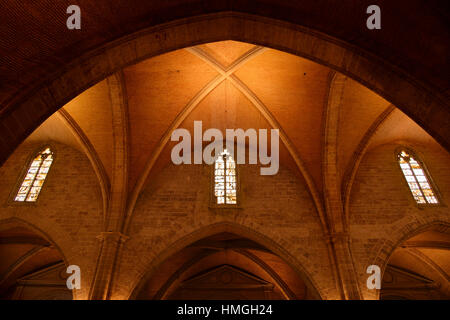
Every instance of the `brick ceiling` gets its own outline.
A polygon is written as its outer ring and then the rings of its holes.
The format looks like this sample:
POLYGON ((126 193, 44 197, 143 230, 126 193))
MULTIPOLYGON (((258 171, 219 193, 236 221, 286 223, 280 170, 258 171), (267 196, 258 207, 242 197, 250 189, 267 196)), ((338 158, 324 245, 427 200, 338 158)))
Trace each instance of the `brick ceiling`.
MULTIPOLYGON (((124 69, 123 76, 129 115, 129 129, 130 167, 129 188, 133 188, 146 169, 151 158, 156 156, 155 173, 170 162, 171 142, 161 143, 168 131, 180 127, 192 130, 194 120, 202 120, 204 129, 217 128, 225 132, 225 128, 264 128, 271 129, 273 120, 284 133, 291 146, 281 142, 281 164, 290 168, 301 176, 309 176, 317 189, 322 190, 321 154, 323 147, 323 119, 329 93, 335 72, 330 69, 302 58, 278 51, 235 41, 224 41, 198 46, 195 50, 183 49, 152 58, 124 69), (215 81, 220 74, 220 68, 212 66, 211 61, 219 62, 225 69, 244 56, 248 58, 232 74, 215 83, 208 94, 200 99, 179 125, 174 127, 174 121, 206 87, 215 81), (255 96, 260 105, 248 99, 249 93, 255 96), (268 109, 269 115, 261 113, 261 106, 268 109), (301 160, 302 168, 296 164, 296 155, 301 160), (253 52, 260 48, 263 52, 253 52)), ((428 134, 399 110, 392 107, 386 100, 354 81, 343 76, 345 82, 341 95, 337 150, 340 177, 343 183, 345 173, 351 169, 355 160, 352 156, 365 143, 372 147, 394 141, 412 139, 421 143, 436 143, 428 134), (373 124, 388 111, 389 115, 377 127, 378 133, 373 132, 373 124)), ((105 168, 108 176, 112 177, 113 132, 110 94, 108 84, 105 80, 87 90, 63 107, 85 134, 94 148, 94 152, 105 168)), ((77 148, 82 149, 57 112, 29 137, 26 141, 42 141, 54 139, 77 148)))

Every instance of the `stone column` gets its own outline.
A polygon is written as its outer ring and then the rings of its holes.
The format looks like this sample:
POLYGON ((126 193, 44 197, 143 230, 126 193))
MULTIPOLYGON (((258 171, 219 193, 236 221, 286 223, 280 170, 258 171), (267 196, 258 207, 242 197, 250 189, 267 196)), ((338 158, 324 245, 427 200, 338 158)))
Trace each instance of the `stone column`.
POLYGON ((343 298, 347 300, 357 300, 361 299, 361 293, 360 295, 358 280, 356 276, 356 272, 354 268, 353 261, 351 254, 350 243, 350 238, 348 233, 341 232, 343 233, 335 233, 329 236, 328 241, 332 247, 332 251, 335 256, 333 260, 336 262, 336 267, 338 274, 339 279, 338 283, 340 283, 341 287, 341 291, 343 294, 343 298))
POLYGON ((94 300, 105 300, 109 298, 110 290, 116 267, 118 254, 123 244, 128 238, 128 237, 119 232, 103 232, 97 237, 100 241, 100 251, 94 277, 89 295, 89 299, 94 300))

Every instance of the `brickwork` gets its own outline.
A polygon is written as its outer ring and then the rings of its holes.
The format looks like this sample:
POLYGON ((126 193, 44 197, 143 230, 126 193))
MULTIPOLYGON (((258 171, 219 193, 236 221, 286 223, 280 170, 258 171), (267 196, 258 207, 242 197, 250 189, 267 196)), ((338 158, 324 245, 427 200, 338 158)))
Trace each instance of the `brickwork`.
MULTIPOLYGON (((81 52, 69 63, 54 69, 60 72, 47 71, 41 78, 45 80, 29 86, 30 90, 21 90, 13 99, 9 95, 0 119, 0 147, 7 152, 0 155, 0 164, 38 126, 59 108, 86 89, 122 68, 146 58, 195 44, 231 39, 263 45, 292 53, 331 67, 360 82, 386 98, 418 122, 436 139, 445 146, 449 147, 448 104, 447 99, 441 94, 442 90, 435 89, 432 82, 422 83, 423 79, 411 75, 402 70, 413 71, 427 60, 429 52, 425 55, 425 61, 416 61, 408 68, 398 68, 387 61, 369 54, 358 46, 351 46, 345 41, 323 35, 316 35, 316 29, 241 13, 232 13, 225 11, 200 18, 192 15, 181 23, 170 23, 158 26, 152 26, 136 34, 128 33, 128 37, 118 41, 96 46, 94 51, 81 52)), ((433 56, 441 61, 441 54, 433 56)), ((376 46, 381 49, 389 46, 376 46)), ((21 59, 23 63, 30 59, 21 59)), ((397 59, 402 62, 407 59, 397 59)), ((392 53, 386 57, 393 57, 392 53)))
MULTIPOLYGON (((448 255, 450 244, 449 190, 450 108, 447 92, 449 85, 446 33, 435 30, 447 30, 438 3, 424 7, 421 0, 409 0, 408 9, 422 12, 418 19, 403 14, 403 2, 383 1, 383 23, 390 31, 361 32, 364 20, 354 19, 357 11, 365 18, 365 4, 357 1, 320 6, 303 1, 290 4, 289 10, 277 1, 209 1, 207 7, 200 1, 139 1, 140 10, 129 10, 127 2, 97 0, 95 5, 83 4, 83 32, 67 32, 65 6, 45 0, 25 5, 5 0, 4 27, 0 32, 0 51, 5 52, 0 61, 0 250, 14 254, 31 245, 36 246, 13 264, 0 263, 0 298, 17 278, 11 276, 29 256, 52 243, 52 256, 58 249, 66 265, 75 264, 82 268, 82 290, 75 290, 75 299, 134 299, 141 286, 171 259, 191 245, 227 233, 236 235, 242 246, 236 250, 268 250, 298 273, 314 297, 325 299, 379 299, 380 292, 366 290, 366 268, 373 263, 396 273, 401 266, 388 265, 388 259, 402 261, 401 250, 439 274, 440 280, 429 280, 436 287, 449 278, 448 255), (228 127, 279 128, 282 143, 279 174, 261 177, 258 166, 239 166, 240 184, 239 207, 226 209, 210 208, 211 168, 206 165, 173 165, 169 159, 171 130, 200 119, 212 127, 221 122, 228 127), (442 204, 432 207, 416 206, 394 155, 399 139, 411 139, 406 144, 427 164, 442 204), (36 143, 48 141, 56 156, 37 203, 17 203, 12 201, 32 157, 44 144, 36 143), (436 226, 441 230, 418 246, 396 250, 410 237, 436 226), (31 229, 37 236, 33 237, 25 231, 9 234, 13 225, 31 229), (422 253, 439 245, 437 261, 422 253), (104 80, 102 90, 89 92, 88 88, 104 80), (57 111, 59 118, 35 130, 57 111), (86 94, 82 99, 68 107, 72 98, 86 94), (104 20, 91 15, 95 11, 103 12, 104 20), (224 57, 229 68, 219 65, 224 57), (12 43, 23 50, 10 50, 12 43), (406 31, 404 21, 413 22, 406 31)), ((208 245, 200 250, 223 250, 208 245)), ((35 260, 48 261, 36 254, 35 260)))
POLYGON ((128 271, 119 276, 117 292, 117 296, 127 296, 152 264, 152 260, 157 258, 178 240, 207 226, 223 222, 231 223, 264 235, 276 243, 279 247, 288 252, 297 265, 301 264, 312 280, 320 289, 325 297, 331 295, 334 287, 328 259, 321 258, 327 256, 327 250, 323 237, 321 226, 311 198, 302 182, 298 181, 287 169, 282 168, 277 176, 260 176, 257 166, 245 166, 240 168, 242 206, 238 209, 221 211, 208 208, 210 187, 210 166, 179 166, 169 165, 141 193, 135 208, 129 233, 130 238, 125 245, 120 268, 128 271))
POLYGON ((95 268, 99 242, 96 238, 100 233, 102 225, 101 196, 98 181, 87 157, 77 150, 59 143, 51 143, 52 150, 55 154, 55 158, 37 202, 35 204, 17 203, 10 201, 9 196, 17 191, 16 185, 27 165, 27 161, 43 144, 27 144, 21 145, 0 169, 0 222, 12 218, 22 220, 42 231, 61 251, 66 260, 66 264, 72 264, 79 265, 82 271, 82 289, 76 291, 76 298, 86 299, 95 268))
MULTIPOLYGON (((216 210, 209 208, 211 167, 204 165, 180 166, 169 164, 147 184, 138 198, 129 229, 119 254, 111 291, 110 299, 126 299, 133 296, 133 292, 164 260, 184 247, 204 237, 225 231, 234 232, 261 243, 287 261, 311 285, 315 287, 323 299, 339 299, 339 294, 336 288, 325 238, 316 210, 303 181, 285 167, 281 167, 278 176, 260 176, 257 166, 240 166, 242 206, 238 209, 216 210)), ((421 209, 417 207, 405 183, 394 154, 398 144, 387 144, 369 151, 364 157, 356 175, 350 199, 349 224, 352 255, 365 300, 378 298, 378 292, 368 292, 365 285, 367 277, 365 271, 368 265, 377 264, 384 268, 391 253, 402 241, 431 225, 450 223, 447 204, 449 200, 446 190, 450 190, 450 175, 447 169, 450 159, 449 154, 436 144, 424 145, 407 145, 421 156, 439 189, 443 206, 421 209)), ((58 143, 50 143, 56 157, 37 204, 14 204, 9 201, 29 158, 41 145, 28 143, 21 146, 0 169, 0 220, 19 219, 43 232, 59 248, 67 264, 78 264, 82 270, 82 289, 76 292, 76 299, 87 299, 99 253, 99 236, 102 232, 101 193, 96 176, 87 158, 77 150, 58 143)))
POLYGON ((384 268, 393 250, 403 241, 428 226, 441 223, 450 223, 448 204, 450 199, 446 190, 450 190, 450 174, 448 168, 450 161, 449 154, 436 144, 420 145, 408 144, 421 158, 426 165, 435 183, 441 191, 442 205, 435 207, 419 208, 411 195, 395 157, 395 150, 400 146, 397 144, 390 144, 380 146, 366 154, 358 170, 352 189, 349 212, 349 224, 352 252, 364 298, 374 299, 378 297, 379 292, 367 290, 366 283, 367 278, 366 269, 369 265, 376 264, 384 268))

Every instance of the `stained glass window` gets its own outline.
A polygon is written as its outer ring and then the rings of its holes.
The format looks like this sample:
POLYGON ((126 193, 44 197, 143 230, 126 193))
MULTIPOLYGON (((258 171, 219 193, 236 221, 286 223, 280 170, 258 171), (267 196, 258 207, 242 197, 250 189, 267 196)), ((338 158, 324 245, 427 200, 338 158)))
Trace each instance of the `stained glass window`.
POLYGON ((50 148, 46 148, 35 157, 30 166, 18 192, 15 198, 15 201, 24 202, 35 202, 37 199, 49 170, 51 165, 53 161, 53 154, 50 148))
POLYGON ((214 192, 216 199, 216 204, 220 205, 231 204, 237 204, 237 198, 236 187, 237 183, 236 174, 236 165, 234 160, 232 156, 225 149, 219 156, 215 161, 214 188, 214 192))
POLYGON ((438 202, 437 198, 431 186, 429 179, 421 165, 408 151, 402 150, 398 155, 398 159, 400 166, 414 198, 418 204, 437 204, 438 202))

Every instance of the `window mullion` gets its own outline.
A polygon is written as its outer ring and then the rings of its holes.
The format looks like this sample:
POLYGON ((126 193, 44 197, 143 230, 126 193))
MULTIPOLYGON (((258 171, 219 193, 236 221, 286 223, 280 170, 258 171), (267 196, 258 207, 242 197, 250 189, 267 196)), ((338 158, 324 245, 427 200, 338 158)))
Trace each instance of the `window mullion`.
POLYGON ((439 204, 436 194, 431 183, 431 179, 426 170, 423 163, 418 159, 412 156, 408 151, 402 150, 397 154, 399 163, 404 176, 411 192, 417 204, 439 204))
MULTIPOLYGON (((25 201, 27 201, 32 188, 36 179, 38 174, 39 174, 41 168, 44 161, 41 154, 40 158, 41 157, 40 161, 39 166, 36 171, 36 173, 35 173, 25 197, 25 201)), ((33 161, 34 163, 34 160, 33 161)), ((28 175, 28 172, 27 173, 28 175)))
POLYGON ((227 176, 226 172, 227 168, 227 159, 225 155, 224 160, 224 204, 227 204, 227 176))
POLYGON ((414 181, 415 180, 420 192, 422 195, 422 196, 426 203, 428 203, 428 200, 427 200, 420 184, 412 167, 410 163, 410 158, 408 162, 407 161, 410 171, 411 169, 412 176, 414 177, 414 181))

